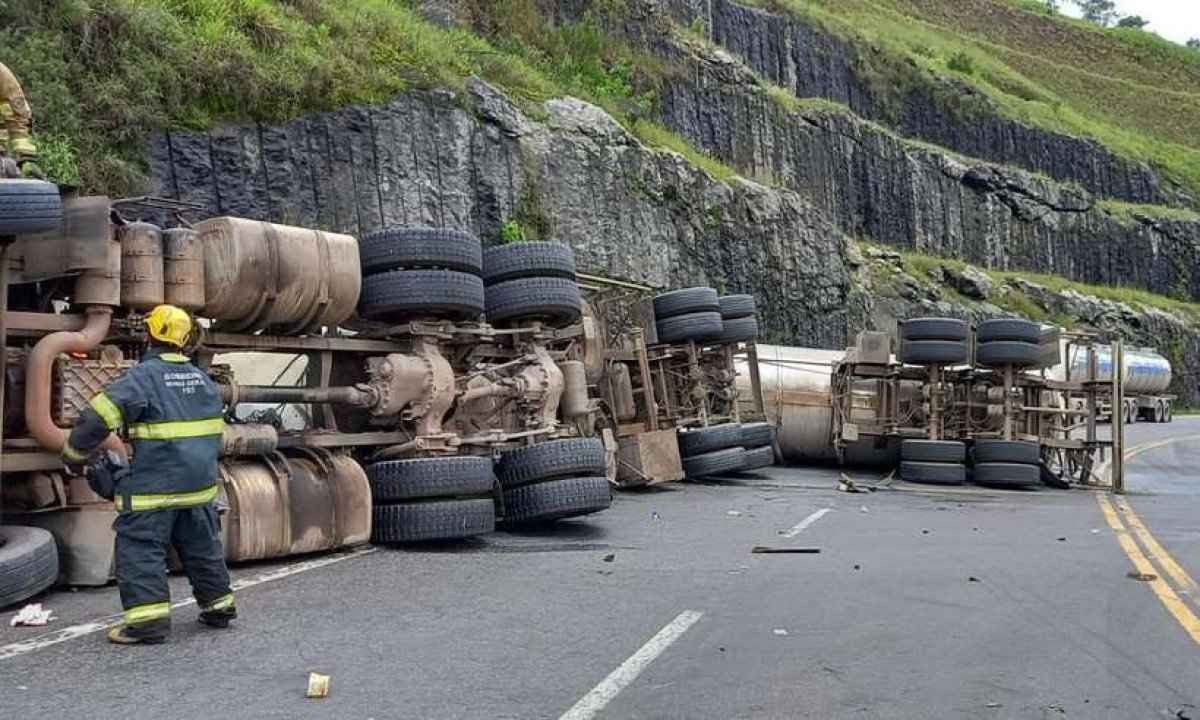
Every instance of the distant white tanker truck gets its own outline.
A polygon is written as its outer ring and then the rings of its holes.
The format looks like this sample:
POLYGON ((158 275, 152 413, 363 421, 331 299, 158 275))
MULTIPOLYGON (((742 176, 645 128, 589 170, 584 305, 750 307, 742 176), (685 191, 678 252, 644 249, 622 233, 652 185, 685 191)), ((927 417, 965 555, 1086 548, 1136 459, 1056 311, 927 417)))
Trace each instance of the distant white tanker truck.
MULTIPOLYGON (((1124 419, 1127 424, 1141 420, 1152 422, 1170 422, 1172 418, 1172 402, 1177 396, 1166 393, 1172 379, 1172 369, 1169 360, 1150 348, 1125 348, 1124 353, 1124 419)), ((1063 366, 1070 369, 1070 378, 1086 377, 1090 360, 1088 348, 1076 347, 1070 352, 1063 352, 1067 359, 1063 366)), ((1112 348, 1106 345, 1095 346, 1097 380, 1111 381, 1113 369, 1112 348)), ((1111 403, 1103 402, 1099 404, 1101 417, 1110 420, 1112 416, 1111 403)))

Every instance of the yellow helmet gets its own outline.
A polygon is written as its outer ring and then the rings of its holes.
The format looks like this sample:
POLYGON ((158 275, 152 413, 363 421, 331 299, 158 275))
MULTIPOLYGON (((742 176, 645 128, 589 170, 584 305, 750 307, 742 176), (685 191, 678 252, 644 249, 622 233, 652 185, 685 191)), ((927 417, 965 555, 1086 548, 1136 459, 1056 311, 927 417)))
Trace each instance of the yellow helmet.
POLYGON ((192 331, 192 321, 187 312, 177 307, 163 304, 155 307, 145 319, 149 334, 158 341, 180 347, 184 346, 192 331))

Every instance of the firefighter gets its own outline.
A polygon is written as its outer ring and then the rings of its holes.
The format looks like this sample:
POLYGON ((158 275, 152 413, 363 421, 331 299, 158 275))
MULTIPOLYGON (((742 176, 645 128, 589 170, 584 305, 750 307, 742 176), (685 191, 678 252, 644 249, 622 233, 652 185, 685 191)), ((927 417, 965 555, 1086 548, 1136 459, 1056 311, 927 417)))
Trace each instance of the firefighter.
POLYGON ((4 64, 0 63, 0 174, 3 174, 6 159, 13 160, 18 171, 27 177, 42 177, 42 173, 36 162, 39 151, 30 136, 32 121, 32 114, 21 85, 15 76, 4 64))
POLYGON ((175 547, 200 609, 200 623, 224 629, 237 615, 218 532, 218 516, 213 504, 218 495, 217 466, 223 428, 223 404, 211 379, 180 352, 192 334, 192 320, 186 312, 174 306, 159 305, 145 319, 151 343, 142 361, 90 400, 63 447, 63 459, 70 472, 76 472, 110 433, 124 431, 133 446, 133 459, 128 473, 118 474, 114 489, 117 581, 124 613, 123 624, 109 631, 108 640, 118 644, 157 643, 165 641, 170 630, 170 602, 166 563, 168 547, 175 547))

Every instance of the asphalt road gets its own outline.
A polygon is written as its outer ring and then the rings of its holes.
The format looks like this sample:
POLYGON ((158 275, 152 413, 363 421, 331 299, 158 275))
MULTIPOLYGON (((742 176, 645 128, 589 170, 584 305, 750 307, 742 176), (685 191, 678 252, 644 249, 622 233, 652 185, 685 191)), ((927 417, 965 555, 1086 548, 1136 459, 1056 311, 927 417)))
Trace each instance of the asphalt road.
MULTIPOLYGON (((371 552, 245 589, 239 593, 240 621, 227 633, 196 626, 194 606, 178 609, 173 641, 158 647, 111 647, 99 632, 0 659, 0 718, 560 718, 582 700, 603 718, 1200 718, 1200 648, 1145 583, 1125 577, 1132 567, 1091 491, 1000 492, 974 488, 937 492, 909 487, 858 495, 835 492, 836 471, 818 468, 775 468, 761 475, 619 495, 611 511, 537 532, 496 534, 476 543, 371 552), (322 701, 303 698, 309 671, 332 675, 332 694, 322 701), (755 545, 820 548, 820 554, 750 554, 755 545)), ((1180 566, 1200 576, 1199 438, 1147 450, 1129 463, 1130 503, 1180 566)), ((114 589, 54 593, 43 600, 58 612, 57 631, 116 612, 114 589)), ((1170 426, 1137 425, 1126 434, 1129 447, 1167 436, 1200 436, 1200 420, 1180 418, 1170 426)), ((45 635, 46 630, 8 629, 4 613, 0 647, 45 635)), ((237 569, 242 580, 273 572, 291 561, 237 569)), ((186 585, 175 581, 176 600, 187 597, 186 585)), ((1182 599, 1200 614, 1194 595, 1182 599)))

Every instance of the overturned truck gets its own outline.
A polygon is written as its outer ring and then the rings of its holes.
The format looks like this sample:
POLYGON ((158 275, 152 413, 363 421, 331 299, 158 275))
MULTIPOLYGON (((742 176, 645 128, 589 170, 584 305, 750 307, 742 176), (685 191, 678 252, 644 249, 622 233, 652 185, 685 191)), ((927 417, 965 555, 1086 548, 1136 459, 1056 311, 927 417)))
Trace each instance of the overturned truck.
POLYGON ((254 560, 358 545, 463 538, 491 532, 498 523, 518 524, 586 515, 609 507, 613 484, 631 486, 681 479, 685 472, 680 450, 705 433, 725 433, 743 416, 735 401, 733 357, 753 351, 752 298, 727 316, 738 336, 723 335, 722 308, 712 291, 713 324, 659 339, 654 315, 639 315, 652 289, 577 273, 570 248, 553 243, 523 243, 486 248, 470 233, 436 228, 386 228, 363 238, 231 217, 184 222, 194 206, 153 198, 60 197, 55 186, 33 181, 3 181, 0 199, 30 193, 44 205, 44 216, 0 225, 6 272, 0 292, 12 304, 3 310, 4 419, 0 498, 10 544, 0 552, 0 605, 16 602, 61 578, 72 584, 103 584, 112 576, 114 506, 93 493, 84 479, 64 475, 58 458, 67 431, 92 396, 138 361, 145 346, 144 313, 165 302, 193 312, 200 326, 186 353, 216 381, 226 406, 220 477, 223 540, 229 561, 254 560))

